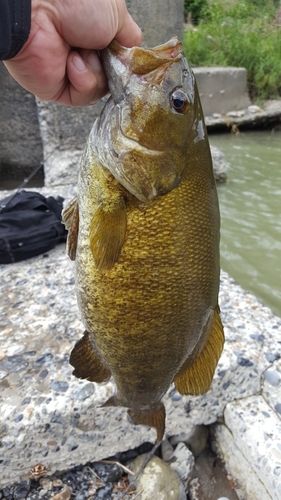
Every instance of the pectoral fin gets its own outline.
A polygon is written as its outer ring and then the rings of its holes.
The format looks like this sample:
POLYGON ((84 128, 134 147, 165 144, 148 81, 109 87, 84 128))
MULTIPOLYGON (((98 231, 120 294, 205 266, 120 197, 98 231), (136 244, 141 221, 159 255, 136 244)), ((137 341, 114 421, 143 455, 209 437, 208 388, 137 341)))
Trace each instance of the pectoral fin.
POLYGON ((105 381, 109 379, 111 375, 110 371, 104 366, 96 354, 94 350, 90 340, 89 334, 86 330, 83 336, 76 344, 71 353, 70 358, 70 364, 75 368, 72 373, 78 378, 84 379, 88 379, 90 381, 99 383, 105 381))
POLYGON ((209 390, 217 364, 219 360, 223 347, 224 341, 224 337, 223 328, 220 317, 219 308, 217 307, 215 311, 212 327, 207 341, 202 351, 192 364, 186 368, 183 366, 180 371, 175 377, 174 381, 176 389, 180 394, 187 395, 196 395, 203 394, 209 390))
POLYGON ((65 208, 62 213, 62 220, 68 232, 67 242, 66 247, 66 251, 69 256, 71 260, 75 260, 76 256, 77 241, 78 237, 79 221, 79 211, 78 204, 76 196, 65 208))
POLYGON ((165 429, 165 418, 166 414, 164 404, 160 403, 156 410, 151 409, 145 410, 137 410, 129 409, 128 414, 135 425, 145 425, 156 428, 157 433, 157 441, 161 441, 163 437, 165 429))
POLYGON ((90 242, 92 254, 98 271, 103 272, 109 271, 114 265, 118 261, 119 255, 125 240, 127 221, 127 217, 125 203, 121 197, 116 203, 109 207, 100 206, 97 210, 92 221, 90 232, 90 242))

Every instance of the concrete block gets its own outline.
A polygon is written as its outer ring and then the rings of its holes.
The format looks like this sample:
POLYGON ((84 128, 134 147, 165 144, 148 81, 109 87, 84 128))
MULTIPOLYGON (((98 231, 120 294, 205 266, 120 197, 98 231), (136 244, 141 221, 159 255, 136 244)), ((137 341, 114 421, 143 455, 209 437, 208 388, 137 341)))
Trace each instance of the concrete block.
POLYGON ((169 40, 173 36, 178 36, 181 40, 183 33, 184 11, 184 0, 178 0, 127 0, 127 6, 130 13, 141 28, 143 37, 143 46, 152 47, 161 44, 169 40))
POLYGON ((226 468, 233 478, 236 486, 235 489, 239 497, 239 500, 272 500, 272 498, 269 494, 247 458, 243 454, 237 444, 233 435, 225 425, 219 424, 215 426, 215 437, 218 451, 226 465, 226 468))
MULTIPOLYGON (((36 104, 34 96, 18 85, 8 72, 2 63, 0 66, 0 124, 0 187, 12 188, 17 187, 22 180, 37 166, 39 166, 43 159, 41 138, 39 130, 36 104)), ((43 166, 41 170, 37 175, 38 186, 43 185, 43 166)))
POLYGON ((230 111, 245 109, 251 104, 247 92, 247 71, 245 68, 227 67, 196 67, 191 69, 193 69, 197 82, 204 114, 207 116, 217 113, 225 114, 230 111))
MULTIPOLYGON (((276 412, 271 409, 261 395, 257 395, 230 403, 226 406, 225 415, 225 424, 232 436, 233 444, 229 443, 230 447, 228 450, 225 442, 225 433, 218 432, 219 440, 219 446, 223 447, 224 451, 223 455, 226 460, 231 459, 231 454, 235 453, 233 443, 246 461, 245 472, 247 470, 245 483, 246 491, 250 499, 255 498, 268 498, 265 494, 261 496, 261 490, 267 492, 270 499, 275 500, 281 500, 281 484, 280 480, 281 472, 281 421, 276 412), (256 478, 261 489, 253 495, 255 482, 256 478)), ((241 463, 232 460, 230 472, 234 477, 240 476, 241 463)))

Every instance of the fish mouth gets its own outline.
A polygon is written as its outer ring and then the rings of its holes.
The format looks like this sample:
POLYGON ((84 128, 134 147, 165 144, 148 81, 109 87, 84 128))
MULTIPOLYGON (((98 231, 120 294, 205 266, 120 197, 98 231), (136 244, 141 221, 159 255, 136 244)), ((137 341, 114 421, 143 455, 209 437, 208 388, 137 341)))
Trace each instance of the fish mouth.
POLYGON ((130 68, 131 72, 139 75, 143 75, 151 72, 168 63, 173 63, 181 58, 183 53, 181 41, 177 37, 173 37, 167 42, 150 49, 139 47, 133 47, 129 49, 120 45, 116 40, 112 41, 106 50, 107 50, 121 62, 125 66, 130 68))

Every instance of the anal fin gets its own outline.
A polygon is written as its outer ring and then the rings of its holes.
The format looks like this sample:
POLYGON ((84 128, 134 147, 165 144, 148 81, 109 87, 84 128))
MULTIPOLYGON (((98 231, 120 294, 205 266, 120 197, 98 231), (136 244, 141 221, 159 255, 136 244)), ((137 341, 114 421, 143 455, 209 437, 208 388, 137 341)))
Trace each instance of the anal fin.
POLYGON ((161 402, 159 406, 158 406, 156 410, 152 409, 144 410, 137 410, 129 409, 128 414, 135 425, 145 425, 156 428, 157 433, 157 441, 161 441, 163 437, 165 430, 165 418, 166 414, 164 404, 161 402))
POLYGON ((214 312, 214 317, 210 333, 204 348, 189 367, 187 359, 187 369, 184 365, 176 376, 174 380, 176 390, 181 394, 186 395, 196 395, 203 394, 209 390, 217 364, 223 349, 224 341, 224 337, 223 328, 220 317, 219 307, 218 306, 214 312))
POLYGON ((100 272, 105 272, 110 270, 118 260, 120 252, 124 243, 125 239, 127 223, 127 217, 125 203, 121 196, 118 202, 109 207, 105 207, 102 205, 98 208, 93 218, 90 231, 90 244, 92 253, 96 267, 100 272))
POLYGON ((86 379, 90 381, 99 383, 108 380, 111 376, 110 372, 102 363, 96 354, 93 348, 90 339, 89 334, 86 330, 83 336, 76 344, 71 353, 70 358, 70 364, 74 367, 74 371, 72 372, 77 378, 86 379))
POLYGON ((78 237, 79 221, 79 210, 78 206, 77 197, 75 197, 65 208, 62 213, 62 220, 68 232, 66 251, 69 256, 71 260, 75 260, 76 256, 77 241, 78 237))

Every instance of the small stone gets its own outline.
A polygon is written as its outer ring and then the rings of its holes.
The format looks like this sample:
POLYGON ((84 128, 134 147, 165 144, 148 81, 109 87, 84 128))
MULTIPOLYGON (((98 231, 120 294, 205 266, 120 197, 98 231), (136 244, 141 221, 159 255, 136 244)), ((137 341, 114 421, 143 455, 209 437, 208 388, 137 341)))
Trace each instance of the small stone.
POLYGON ((194 457, 191 451, 187 447, 184 443, 178 443, 178 444, 171 458, 170 466, 172 470, 174 470, 179 476, 184 485, 187 491, 187 486, 191 478, 195 463, 194 457))
POLYGON ((253 363, 249 360, 246 358, 242 357, 238 357, 237 360, 237 362, 240 366, 247 367, 253 366, 253 363))
POLYGON ((28 481, 23 481, 16 486, 14 490, 13 495, 14 500, 18 500, 25 499, 30 489, 30 480, 26 480, 28 481))
POLYGON ((52 481, 49 479, 45 478, 41 478, 39 481, 40 484, 44 490, 48 491, 52 490, 53 486, 52 481))
POLYGON ((16 373, 25 369, 30 364, 22 358, 23 357, 19 355, 15 355, 13 356, 5 357, 0 363, 0 370, 6 371, 9 373, 16 373))
POLYGON ((279 373, 275 371, 269 370, 267 370, 264 375, 264 378, 270 385, 275 386, 277 387, 280 383, 281 379, 279 373))
POLYGON ((113 487, 113 486, 110 482, 103 487, 98 489, 96 493, 96 498, 98 499, 107 500, 111 500, 111 494, 113 487))
POLYGON ((56 392, 60 392, 62 393, 67 391, 69 386, 68 382, 64 381, 53 381, 51 384, 51 388, 56 392))
POLYGON ((260 107, 256 105, 252 105, 248 106, 247 110, 251 113, 257 113, 262 111, 260 107))
POLYGON ((60 479, 56 479, 54 480, 53 481, 53 487, 59 487, 63 485, 63 483, 60 479))
POLYGON ((280 355, 277 353, 271 353, 269 352, 265 354, 266 358, 268 362, 272 363, 278 359, 279 359, 280 355))
POLYGON ((54 496, 53 495, 52 500, 68 500, 70 499, 72 494, 72 491, 67 485, 63 490, 54 496))
POLYGON ((169 460, 173 454, 174 450, 172 445, 171 444, 168 440, 163 440, 161 444, 161 452, 162 458, 165 462, 169 462, 169 460))
POLYGON ((194 426, 194 427, 190 433, 181 433, 177 435, 171 437, 170 441, 173 446, 177 445, 180 442, 184 442, 188 447, 192 453, 195 457, 199 456, 201 452, 206 448, 207 441, 209 434, 209 430, 207 426, 201 425, 194 426))
POLYGON ((200 484, 198 478, 194 478, 190 483, 189 488, 189 496, 190 500, 199 500, 200 496, 200 484))
POLYGON ((112 482, 117 482, 121 477, 123 473, 122 469, 116 464, 108 464, 97 462, 92 463, 92 467, 100 479, 106 483, 109 482, 114 483, 112 482))
POLYGON ((25 346, 21 344, 15 344, 17 345, 13 345, 8 348, 6 354, 8 356, 13 356, 19 354, 23 352, 25 348, 25 346))
POLYGON ((274 408, 276 408, 274 409, 278 412, 277 413, 281 414, 281 403, 277 403, 274 408))
POLYGON ((89 383, 79 386, 73 390, 73 397, 78 400, 81 401, 85 400, 86 399, 92 395, 95 391, 94 384, 89 382, 89 383))
MULTIPOLYGON (((181 482, 177 474, 162 460, 158 456, 153 456, 137 481, 137 492, 143 491, 139 495, 139 500, 153 500, 151 499, 164 500, 186 500, 186 495, 183 484, 181 482)), ((146 457, 146 455, 139 455, 130 466, 133 472, 137 473, 146 457)), ((134 476, 129 475, 129 480, 132 484, 134 480, 134 476)))

